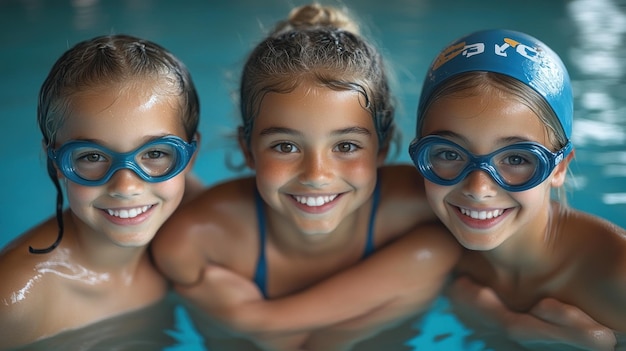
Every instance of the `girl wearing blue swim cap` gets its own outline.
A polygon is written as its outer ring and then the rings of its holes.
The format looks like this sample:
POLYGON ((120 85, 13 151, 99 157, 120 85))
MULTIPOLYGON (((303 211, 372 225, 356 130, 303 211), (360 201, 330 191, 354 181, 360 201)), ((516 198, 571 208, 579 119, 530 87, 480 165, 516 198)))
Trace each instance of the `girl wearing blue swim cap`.
POLYGON ((429 203, 440 219, 466 249, 457 267, 460 285, 469 286, 474 283, 491 288, 503 303, 513 311, 530 312, 543 298, 550 297, 579 308, 596 321, 618 332, 626 332, 626 231, 602 219, 573 209, 551 198, 552 191, 563 186, 569 164, 573 157, 572 133, 573 101, 568 73, 560 58, 542 42, 526 34, 505 30, 486 30, 460 38, 443 50, 433 62, 426 76, 418 109, 416 137, 408 150, 415 165, 425 178, 425 188, 429 203))

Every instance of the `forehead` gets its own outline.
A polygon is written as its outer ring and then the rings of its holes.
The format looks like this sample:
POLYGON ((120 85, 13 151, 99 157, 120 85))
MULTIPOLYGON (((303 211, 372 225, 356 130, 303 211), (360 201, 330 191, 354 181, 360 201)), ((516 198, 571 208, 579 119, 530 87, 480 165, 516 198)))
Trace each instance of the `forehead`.
POLYGON ((350 90, 336 90, 314 84, 304 84, 297 86, 293 91, 286 93, 276 93, 272 92, 265 95, 260 107, 255 126, 259 126, 271 124, 289 125, 293 128, 299 126, 306 129, 314 126, 332 128, 336 126, 356 124, 369 128, 374 128, 373 120, 370 113, 364 106, 364 98, 359 92, 350 90))
POLYGON ((422 131, 422 135, 433 134, 452 134, 464 139, 469 143, 503 143, 507 140, 523 140, 536 141, 548 146, 548 130, 537 115, 524 103, 513 95, 501 92, 483 90, 479 94, 475 91, 465 91, 442 97, 433 102, 426 112, 422 131))
POLYGON ((57 145, 71 139, 81 139, 98 141, 107 146, 118 146, 122 148, 129 145, 135 146, 142 140, 146 140, 156 136, 169 135, 175 135, 185 138, 183 123, 177 96, 164 94, 147 81, 121 86, 117 85, 78 93, 71 98, 67 116, 57 135, 57 145))

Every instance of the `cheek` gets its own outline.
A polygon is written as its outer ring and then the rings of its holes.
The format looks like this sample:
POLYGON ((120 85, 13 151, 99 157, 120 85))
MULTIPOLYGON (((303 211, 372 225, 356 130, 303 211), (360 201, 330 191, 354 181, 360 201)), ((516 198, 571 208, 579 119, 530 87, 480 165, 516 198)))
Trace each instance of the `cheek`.
POLYGON ((344 173, 361 174, 376 174, 378 169, 381 166, 379 154, 369 151, 363 151, 355 155, 337 155, 334 161, 334 165, 344 173))
POLYGON ((545 206, 549 205, 551 198, 551 192, 550 181, 546 180, 541 184, 531 189, 525 191, 514 193, 509 193, 512 198, 522 206, 533 211, 544 211, 545 206), (540 205, 544 203, 544 206, 540 205))
POLYGON ((261 157, 256 159, 255 164, 255 174, 258 179, 268 183, 280 182, 282 180, 293 176, 297 171, 297 162, 286 162, 274 160, 270 158, 265 158, 261 157))
POLYGON ((155 195, 163 200, 173 207, 176 208, 180 202, 184 194, 185 186, 185 173, 182 173, 167 181, 163 182, 150 184, 150 187, 155 195))
POLYGON ((445 196, 450 190, 451 187, 446 187, 435 184, 427 180, 424 180, 424 187, 427 199, 432 206, 440 206, 442 203, 445 196))
POLYGON ((78 209, 78 206, 87 204, 91 202, 99 196, 102 192, 101 187, 90 187, 79 185, 70 181, 64 182, 62 179, 62 183, 66 184, 65 188, 65 192, 69 205, 74 209, 78 209))
POLYGON ((65 186, 66 202, 73 213, 84 220, 91 216, 89 213, 94 208, 93 205, 94 201, 102 195, 102 187, 88 187, 79 185, 68 181, 65 186))
POLYGON ((360 182, 367 183, 374 182, 377 176, 377 164, 374 160, 370 160, 373 162, 353 162, 347 163, 343 165, 343 176, 346 178, 358 183, 360 179, 360 182))

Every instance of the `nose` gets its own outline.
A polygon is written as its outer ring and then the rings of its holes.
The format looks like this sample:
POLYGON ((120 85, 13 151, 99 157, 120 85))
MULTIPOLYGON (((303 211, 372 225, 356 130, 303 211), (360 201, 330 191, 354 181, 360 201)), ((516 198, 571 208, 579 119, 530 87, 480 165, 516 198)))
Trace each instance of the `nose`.
POLYGON ((110 197, 127 198, 138 195, 142 193, 146 182, 138 176, 135 172, 129 169, 120 169, 113 174, 107 183, 107 188, 108 186, 110 197))
POLYGON ((333 166, 331 161, 328 156, 321 152, 319 153, 309 153, 304 156, 300 166, 301 170, 299 179, 301 184, 317 188, 327 185, 332 177, 332 172, 333 166))
POLYGON ((462 190, 465 196, 469 197, 475 200, 479 200, 495 196, 499 186, 491 177, 488 173, 482 170, 475 170, 470 172, 463 181, 463 186, 462 190))

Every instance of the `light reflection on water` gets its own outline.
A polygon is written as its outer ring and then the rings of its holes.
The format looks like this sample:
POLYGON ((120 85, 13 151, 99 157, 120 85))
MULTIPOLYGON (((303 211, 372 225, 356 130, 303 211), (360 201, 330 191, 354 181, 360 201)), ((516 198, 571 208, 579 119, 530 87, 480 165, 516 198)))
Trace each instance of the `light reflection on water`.
POLYGON ((577 35, 570 51, 569 59, 575 71, 574 87, 577 94, 573 140, 576 146, 583 148, 586 153, 582 161, 589 163, 587 167, 581 167, 582 171, 577 173, 577 179, 586 186, 596 189, 596 184, 606 180, 606 186, 599 186, 600 197, 603 204, 620 208, 623 214, 626 209, 626 161, 625 157, 626 131, 626 100, 624 79, 626 56, 624 44, 624 35, 626 31, 626 15, 621 6, 610 0, 576 0, 569 3, 568 11, 577 29, 577 35), (587 181, 588 175, 593 172, 593 168, 599 168, 600 178, 593 181, 587 181))

